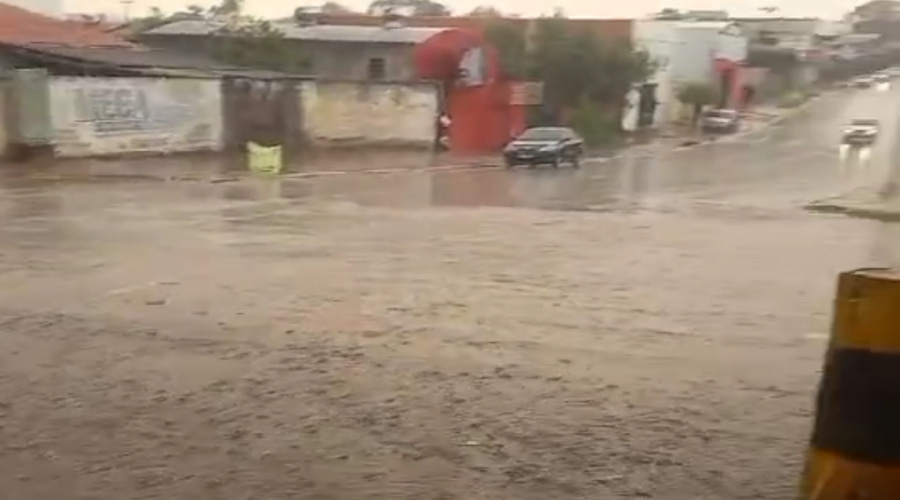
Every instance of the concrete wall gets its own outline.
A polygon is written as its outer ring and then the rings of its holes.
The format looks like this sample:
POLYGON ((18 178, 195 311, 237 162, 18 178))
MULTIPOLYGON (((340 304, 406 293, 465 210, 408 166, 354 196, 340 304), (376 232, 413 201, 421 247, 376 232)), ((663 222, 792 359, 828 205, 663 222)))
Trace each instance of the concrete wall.
POLYGON ((58 157, 77 157, 146 152, 159 153, 217 150, 222 148, 222 100, 220 82, 216 80, 167 79, 157 78, 111 78, 55 77, 50 82, 51 117, 54 131, 55 153, 58 157))
POLYGON ((682 24, 678 27, 675 46, 671 59, 671 77, 676 84, 682 84, 700 82, 712 82, 714 73, 713 66, 718 35, 717 30, 699 26, 695 27, 682 24))
MULTIPOLYGON (((677 97, 673 82, 673 57, 678 47, 678 21, 654 20, 635 20, 633 26, 633 44, 636 49, 646 51, 656 64, 655 72, 649 79, 649 83, 657 83, 656 98, 659 103, 654 121, 655 125, 662 125, 674 119, 674 111, 677 104, 677 97)), ((628 124, 636 123, 636 112, 633 116, 629 115, 628 124)))
POLYGON ((681 23, 676 30, 675 45, 671 59, 671 74, 673 81, 679 83, 708 82, 713 83, 715 75, 714 68, 714 59, 719 58, 735 62, 741 62, 747 59, 748 39, 742 34, 723 32, 722 28, 717 26, 721 23, 707 23, 699 22, 695 24, 687 23, 681 23))
POLYGON ((741 34, 719 33, 716 39, 715 58, 723 59, 735 62, 742 62, 746 61, 749 47, 749 41, 746 36, 741 34))
POLYGON ((302 50, 312 58, 312 73, 320 78, 364 81, 368 79, 368 67, 370 59, 378 58, 385 61, 385 81, 407 81, 416 79, 413 55, 414 45, 400 44, 350 43, 328 42, 302 43, 302 50))
POLYGON ((325 146, 342 145, 385 145, 430 147, 434 141, 438 108, 438 88, 431 83, 377 83, 373 84, 319 81, 307 81, 302 84, 300 93, 304 127, 308 139, 315 145, 325 146))

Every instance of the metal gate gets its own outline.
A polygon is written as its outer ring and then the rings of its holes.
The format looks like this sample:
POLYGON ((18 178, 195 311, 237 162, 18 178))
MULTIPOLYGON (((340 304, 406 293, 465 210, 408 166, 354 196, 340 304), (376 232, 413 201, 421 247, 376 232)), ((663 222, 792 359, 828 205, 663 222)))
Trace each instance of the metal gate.
POLYGON ((269 80, 242 78, 228 78, 223 80, 223 120, 226 148, 243 149, 251 141, 264 146, 282 145, 286 150, 297 150, 302 142, 301 116, 299 106, 297 90, 293 82, 284 80, 269 80))
POLYGON ((43 146, 52 144, 54 136, 50 107, 50 96, 49 79, 47 71, 43 69, 18 69, 13 71, 12 78, 12 98, 11 141, 26 146, 43 146))

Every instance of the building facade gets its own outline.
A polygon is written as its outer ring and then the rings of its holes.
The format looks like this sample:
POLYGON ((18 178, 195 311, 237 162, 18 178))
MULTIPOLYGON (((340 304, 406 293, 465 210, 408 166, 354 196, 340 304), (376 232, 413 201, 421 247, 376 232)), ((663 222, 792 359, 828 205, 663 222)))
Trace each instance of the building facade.
MULTIPOLYGON (((311 76, 358 81, 403 81, 417 78, 413 55, 416 46, 444 30, 440 28, 427 28, 409 27, 384 23, 378 26, 348 26, 319 24, 309 25, 299 25, 295 23, 280 23, 274 26, 282 33, 286 42, 291 44, 310 61, 311 76)), ((170 23, 142 33, 138 37, 139 41, 148 46, 193 53, 195 55, 212 55, 215 32, 224 25, 202 20, 183 20, 170 23)))
POLYGON ((626 130, 662 125, 680 118, 684 115, 683 107, 677 98, 680 88, 690 84, 707 84, 719 88, 721 97, 718 106, 739 108, 743 106, 743 71, 748 52, 748 40, 744 32, 735 23, 720 21, 640 20, 634 22, 633 39, 634 46, 647 52, 656 65, 655 74, 643 85, 633 91, 625 115, 623 126, 626 130))

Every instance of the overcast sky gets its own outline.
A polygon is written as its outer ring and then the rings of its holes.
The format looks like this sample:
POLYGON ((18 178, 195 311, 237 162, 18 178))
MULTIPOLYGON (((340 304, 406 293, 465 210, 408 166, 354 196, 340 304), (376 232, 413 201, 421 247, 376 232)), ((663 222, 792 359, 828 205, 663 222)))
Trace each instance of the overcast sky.
MULTIPOLYGON (((757 8, 774 5, 779 7, 783 16, 805 16, 837 19, 862 0, 771 0, 680 0, 676 1, 652 0, 611 1, 607 0, 495 0, 491 2, 476 0, 449 0, 444 3, 456 13, 464 13, 481 4, 490 3, 502 11, 531 16, 549 13, 557 6, 562 8, 569 17, 639 17, 666 7, 689 9, 725 9, 734 15, 759 15, 757 8)), ((298 5, 318 5, 320 2, 299 0, 246 0, 247 10, 254 15, 267 16, 289 15, 298 5)), ((97 12, 118 13, 124 12, 121 0, 66 0, 66 7, 69 12, 93 13, 97 12)), ((174 11, 192 3, 207 5, 218 2, 207 0, 186 1, 182 0, 134 0, 130 11, 136 15, 156 6, 168 11, 174 11)), ((368 5, 368 0, 346 0, 341 3, 353 8, 362 10, 368 5)))

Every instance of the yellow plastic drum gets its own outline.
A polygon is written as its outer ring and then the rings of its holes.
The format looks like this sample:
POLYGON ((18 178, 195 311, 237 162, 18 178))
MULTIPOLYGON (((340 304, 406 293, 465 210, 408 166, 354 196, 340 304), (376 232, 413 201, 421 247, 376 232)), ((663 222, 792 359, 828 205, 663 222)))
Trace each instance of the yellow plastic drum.
POLYGON ((900 271, 889 269, 863 269, 840 274, 835 303, 831 339, 819 388, 814 426, 799 496, 799 500, 900 500, 900 271))
POLYGON ((282 146, 265 147, 250 141, 247 145, 247 153, 249 170, 256 173, 269 174, 277 174, 281 172, 283 163, 283 157, 282 146))

